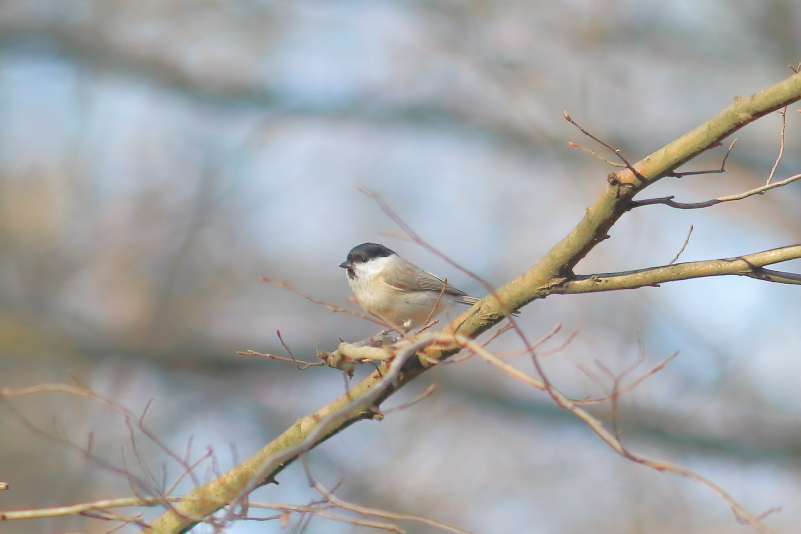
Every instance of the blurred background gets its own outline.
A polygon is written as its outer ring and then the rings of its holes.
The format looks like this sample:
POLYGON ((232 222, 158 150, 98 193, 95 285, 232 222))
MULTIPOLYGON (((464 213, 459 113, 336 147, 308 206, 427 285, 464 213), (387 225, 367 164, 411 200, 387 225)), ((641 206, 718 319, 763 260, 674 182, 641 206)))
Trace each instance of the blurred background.
MULTIPOLYGON (((196 475, 205 480, 259 449, 299 418, 344 392, 342 374, 235 355, 245 348, 282 355, 277 329, 297 359, 376 333, 375 324, 328 310, 259 280, 264 275, 291 283, 317 298, 355 308, 340 263, 350 248, 365 241, 380 242, 473 295, 483 296, 482 286, 421 247, 393 236, 399 229, 356 184, 375 190, 429 244, 497 286, 520 274, 568 232, 602 190, 611 166, 568 145, 569 140, 602 151, 562 118, 563 112, 635 161, 702 123, 733 100, 785 79, 800 60, 801 4, 793 0, 564 1, 341 0, 284 2, 264 0, 7 0, 0 2, 0 387, 79 382, 140 416, 148 407, 145 426, 174 452, 196 459, 213 450, 196 475)), ((624 440, 635 452, 684 464, 718 483, 755 514, 782 507, 765 522, 788 533, 801 524, 801 288, 730 277, 682 282, 621 293, 551 297, 524 308, 519 323, 532 341, 563 325, 546 349, 576 338, 542 363, 556 385, 577 398, 603 395, 603 389, 576 366, 583 365, 609 386, 611 382, 594 361, 619 374, 643 355, 641 374, 678 350, 678 357, 624 398, 618 420, 624 440)), ((556 409, 551 401, 476 359, 434 369, 384 404, 397 407, 436 383, 435 395, 380 422, 360 422, 311 453, 312 474, 353 502, 453 523, 474 533, 692 533, 745 532, 723 500, 695 482, 623 461, 572 415, 556 409)), ((0 495, 0 510, 47 507, 131 495, 129 481, 111 466, 143 476, 124 417, 95 401, 41 393, 0 402, 0 478, 12 487, 0 495), (91 438, 93 453, 108 465, 81 452, 91 438)), ((733 256, 801 242, 801 183, 762 196, 692 212, 651 205, 626 215, 576 270, 585 274, 663 265, 673 258, 695 226, 681 261, 733 256)), ((725 173, 664 180, 646 192, 690 203, 763 185, 778 153, 782 118, 775 113, 740 132, 725 173)), ((316 498, 299 465, 291 466, 252 500, 304 504, 316 498)), ((2 524, 7 533, 108 532, 109 522, 69 517, 2 524)), ((173 481, 182 467, 138 432, 138 455, 159 480, 173 481)), ((788 111, 785 154, 775 180, 799 172, 801 139, 797 105, 788 111)), ((362 533, 366 528, 314 519, 305 532, 362 533)), ((242 522, 226 532, 283 532, 278 522, 242 522)), ((694 161, 687 170, 717 168, 725 146, 694 161)), ((520 349, 519 339, 509 332, 491 346, 500 351, 520 349)), ((532 373, 530 360, 510 359, 532 373)), ((801 272, 801 261, 778 267, 801 272)), ((404 522, 410 533, 430 531, 404 522)), ((609 423, 607 408, 594 411, 609 423)))

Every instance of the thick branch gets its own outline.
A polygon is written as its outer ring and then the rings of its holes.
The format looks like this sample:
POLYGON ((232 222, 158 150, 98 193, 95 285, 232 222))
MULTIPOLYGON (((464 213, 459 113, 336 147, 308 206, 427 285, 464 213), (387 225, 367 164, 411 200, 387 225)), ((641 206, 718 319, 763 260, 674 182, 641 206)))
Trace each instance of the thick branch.
POLYGON ((633 196, 652 183, 670 174, 678 167, 705 151, 719 145, 721 141, 750 122, 801 99, 801 74, 795 74, 787 79, 748 97, 737 97, 733 103, 717 115, 692 131, 655 152, 633 165, 636 174, 627 169, 610 175, 607 186, 599 199, 587 209, 583 218, 575 228, 530 269, 518 278, 498 289, 495 294, 504 302, 503 308, 493 296, 486 297, 452 323, 451 328, 469 337, 475 337, 504 318, 503 309, 517 310, 529 302, 547 295, 553 287, 572 277, 572 269, 596 245, 608 237, 607 233, 612 226, 629 207, 633 196))
POLYGON ((801 245, 793 245, 738 257, 682 263, 660 267, 615 273, 608 273, 577 277, 554 288, 549 292, 557 294, 573 294, 632 289, 648 286, 657 286, 662 283, 703 277, 729 275, 741 275, 778 283, 801 284, 801 275, 763 269, 763 266, 801 258, 801 245))
MULTIPOLYGON (((801 99, 801 74, 797 74, 784 81, 748 97, 735 99, 733 104, 696 129, 633 165, 635 172, 627 169, 609 176, 608 184, 601 196, 586 212, 579 224, 528 271, 484 298, 446 327, 445 331, 456 332, 469 338, 475 338, 529 302, 546 296, 572 278, 572 269, 592 248, 606 238, 609 230, 619 217, 629 209, 632 197, 648 185, 671 173, 679 166, 712 147, 747 123, 801 99)), ((298 456, 298 446, 312 435, 320 436, 309 447, 326 439, 358 420, 371 417, 372 413, 360 402, 370 396, 370 404, 378 405, 398 389, 426 370, 415 357, 407 362, 395 381, 378 392, 371 391, 381 380, 391 364, 382 364, 381 370, 364 379, 347 393, 315 413, 300 419, 287 431, 252 457, 215 480, 192 491, 188 498, 201 498, 201 506, 181 502, 158 518, 147 531, 160 534, 185 532, 202 520, 221 508, 219 495, 223 494, 233 499, 259 484, 271 479, 298 456), (347 415, 333 423, 326 416, 355 406, 347 415), (203 495, 216 495, 213 499, 202 502, 203 495), (271 458, 281 458, 280 462, 264 463, 271 458)), ((459 347, 444 348, 436 345, 425 349, 429 359, 446 359, 459 351, 459 347)))

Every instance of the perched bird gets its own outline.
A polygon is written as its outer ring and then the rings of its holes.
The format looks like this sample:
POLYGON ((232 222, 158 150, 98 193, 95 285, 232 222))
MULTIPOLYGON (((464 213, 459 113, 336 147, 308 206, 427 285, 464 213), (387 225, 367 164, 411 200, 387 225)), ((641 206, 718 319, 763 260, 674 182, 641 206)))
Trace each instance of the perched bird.
POLYGON ((393 326, 408 329, 423 327, 426 322, 447 309, 454 303, 471 305, 479 300, 470 296, 436 276, 421 269, 381 244, 365 243, 353 248, 347 255, 347 260, 338 266, 347 269, 348 282, 359 304, 366 312, 379 318, 393 326))

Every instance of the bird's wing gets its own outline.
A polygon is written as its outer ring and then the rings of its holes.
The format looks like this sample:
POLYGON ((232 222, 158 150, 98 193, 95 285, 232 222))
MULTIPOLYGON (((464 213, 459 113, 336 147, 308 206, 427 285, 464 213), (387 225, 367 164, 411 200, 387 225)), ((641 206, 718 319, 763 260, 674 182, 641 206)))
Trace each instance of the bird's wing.
POLYGON ((448 284, 442 279, 431 273, 424 271, 406 260, 401 259, 391 271, 383 276, 385 282, 393 288, 404 291, 426 291, 441 292, 456 297, 460 297, 463 302, 471 304, 477 300, 470 297, 464 292, 448 284))

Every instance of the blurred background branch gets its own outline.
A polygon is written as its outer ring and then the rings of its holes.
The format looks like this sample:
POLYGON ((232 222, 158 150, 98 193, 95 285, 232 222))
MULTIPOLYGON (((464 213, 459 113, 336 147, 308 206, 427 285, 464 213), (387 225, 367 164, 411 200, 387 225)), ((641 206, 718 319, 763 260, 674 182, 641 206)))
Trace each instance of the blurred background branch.
MULTIPOLYGON (((218 466, 198 475, 209 479, 245 458, 300 417, 344 392, 336 371, 237 357, 244 348, 281 355, 276 328, 298 359, 313 361, 315 352, 374 334, 375 325, 326 310, 260 282, 261 275, 286 281, 321 299, 347 306, 350 292, 337 265, 358 242, 380 241, 471 294, 484 294, 480 286, 418 247, 380 236, 393 224, 352 185, 359 182, 376 191, 432 245, 496 286, 520 273, 564 236, 605 184, 596 179, 615 169, 566 145, 580 135, 561 118, 563 109, 633 162, 710 117, 733 99, 785 79, 796 58, 801 9, 794 0, 624 3, 604 0, 572 2, 342 2, 16 0, 0 2, 0 370, 5 388, 66 381, 71 374, 100 394, 139 414, 150 400, 149 427, 173 450, 185 450, 190 435, 200 451, 215 450, 218 466)), ((570 416, 473 360, 432 370, 397 400, 414 399, 433 382, 448 384, 424 401, 377 424, 357 425, 310 454, 313 472, 327 488, 344 479, 338 495, 352 502, 445 521, 475 532, 531 532, 533 524, 554 532, 731 532, 731 512, 689 482, 670 480, 616 458, 570 416)), ((785 507, 766 521, 779 530, 792 531, 801 519, 795 508, 800 465, 791 430, 799 426, 798 354, 799 298, 796 288, 732 277, 542 302, 525 310, 520 324, 534 340, 560 322, 578 335, 565 351, 542 361, 550 377, 575 399, 598 394, 597 385, 575 369, 597 359, 613 370, 625 368, 643 344, 649 363, 679 351, 672 364, 621 401, 620 425, 631 447, 692 466, 728 488, 750 510, 785 507)), ((801 242, 798 182, 778 191, 705 210, 636 209, 582 262, 582 272, 613 272, 668 263, 683 243, 690 223, 695 229, 681 262, 731 257, 801 242)), ((26 430, 0 409, 0 479, 11 487, 2 493, 2 509, 28 509, 128 496, 128 481, 26 430)), ((782 119, 777 114, 741 131, 723 174, 661 180, 652 193, 695 202, 760 187, 777 158, 782 119)), ((81 439, 94 431, 94 451, 117 464, 130 433, 124 424, 86 403, 43 396, 16 401, 17 408, 43 429, 60 428, 81 439)), ((308 502, 317 497, 298 465, 252 496, 260 502, 308 502)), ((3 524, 4 533, 91 531, 100 521, 74 517, 3 524)), ((788 112, 784 154, 775 176, 793 176, 801 168, 796 108, 788 112)), ((717 168, 726 146, 701 157, 699 168, 717 168)), ((325 523, 326 532, 363 532, 364 527, 325 523)), ((155 466, 165 461, 162 450, 141 451, 155 466)), ((283 531, 276 521, 258 525, 261 532, 283 531)), ((501 337, 493 350, 512 350, 501 337)), ((785 270, 799 272, 797 259, 785 270)))

